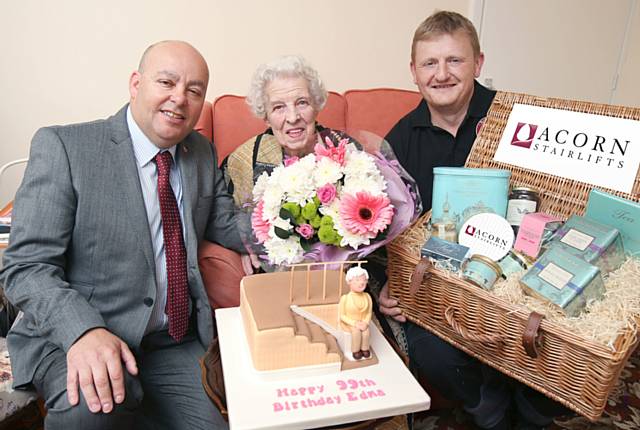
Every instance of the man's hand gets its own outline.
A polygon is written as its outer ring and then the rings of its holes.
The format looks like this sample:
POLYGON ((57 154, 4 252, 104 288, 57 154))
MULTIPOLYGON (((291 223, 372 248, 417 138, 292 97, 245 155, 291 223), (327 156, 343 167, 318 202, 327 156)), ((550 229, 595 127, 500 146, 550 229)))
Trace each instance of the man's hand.
POLYGON ((406 322, 406 317, 401 314, 401 310, 398 306, 398 301, 389 297, 388 288, 388 283, 385 283, 381 291, 378 299, 379 303, 379 309, 381 313, 394 319, 399 322, 406 322))
POLYGON ((96 328, 88 331, 73 344, 67 354, 67 395, 70 403, 73 407, 79 403, 78 384, 90 411, 94 413, 101 412, 108 413, 112 411, 114 399, 117 404, 124 402, 125 392, 123 361, 130 374, 137 375, 138 371, 135 358, 127 345, 120 339, 103 328, 96 328))

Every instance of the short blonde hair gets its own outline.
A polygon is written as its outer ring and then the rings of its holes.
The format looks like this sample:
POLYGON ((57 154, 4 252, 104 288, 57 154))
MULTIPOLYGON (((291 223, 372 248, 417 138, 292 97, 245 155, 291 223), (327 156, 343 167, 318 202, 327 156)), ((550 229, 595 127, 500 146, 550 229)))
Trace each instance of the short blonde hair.
POLYGON ((319 76, 318 72, 302 57, 298 55, 289 55, 280 57, 270 62, 260 65, 254 73, 246 100, 255 116, 261 119, 266 119, 266 105, 267 101, 266 92, 266 85, 278 78, 295 77, 300 77, 306 80, 311 98, 311 103, 314 109, 318 112, 324 107, 327 99, 327 92, 323 83, 319 76))
POLYGON ((360 276, 365 276, 365 279, 369 280, 369 276, 367 270, 359 266, 356 266, 351 268, 346 272, 345 279, 347 283, 351 281, 351 280, 360 276))
POLYGON ((474 53, 474 57, 478 58, 481 53, 479 39, 475 28, 471 21, 462 15, 458 13, 450 11, 437 11, 422 22, 415 31, 413 38, 411 52, 411 60, 415 62, 415 52, 416 46, 419 41, 426 41, 433 37, 448 34, 453 34, 458 31, 463 31, 468 37, 474 53))

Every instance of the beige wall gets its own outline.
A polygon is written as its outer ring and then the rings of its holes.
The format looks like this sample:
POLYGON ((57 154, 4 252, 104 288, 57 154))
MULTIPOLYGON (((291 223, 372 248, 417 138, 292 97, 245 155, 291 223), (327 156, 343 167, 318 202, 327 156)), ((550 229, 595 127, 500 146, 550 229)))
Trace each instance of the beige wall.
MULTIPOLYGON (((319 71, 329 89, 340 91, 350 88, 393 87, 414 89, 408 67, 411 37, 418 23, 437 8, 455 10, 469 16, 480 30, 482 46, 487 55, 481 81, 489 77, 496 88, 543 95, 640 106, 640 86, 636 84, 640 69, 640 0, 541 0, 534 2, 527 0, 242 0, 191 0, 179 3, 166 0, 112 0, 104 4, 83 0, 23 0, 3 3, 0 7, 0 37, 3 42, 0 66, 0 126, 0 165, 10 160, 27 156, 30 140, 37 127, 90 120, 111 115, 128 100, 127 81, 146 45, 161 39, 187 39, 202 51, 213 71, 207 99, 226 93, 245 94, 252 72, 258 64, 283 54, 298 53, 305 55, 319 71)), ((0 183, 0 206, 13 195, 21 172, 15 168, 0 183)))
POLYGON ((640 6, 637 0, 632 3, 628 21, 627 36, 620 57, 619 73, 611 103, 620 105, 640 107, 640 87, 638 78, 640 75, 640 6))
MULTIPOLYGON (((627 40, 628 63, 637 62, 640 51, 639 33, 627 32, 627 28, 637 27, 640 23, 636 17, 635 23, 629 20, 630 12, 637 0, 539 0, 535 3, 525 0, 485 0, 482 19, 481 43, 487 57, 481 80, 492 79, 495 88, 546 96, 609 103, 614 101, 616 75, 626 76, 635 82, 637 74, 624 65, 619 71, 619 62, 623 46, 627 40)), ((640 103, 639 91, 635 90, 623 102, 639 107, 640 103)))
MULTIPOLYGON (((2 126, 0 164, 16 158, 27 156, 30 139, 37 128, 45 125, 84 121, 107 116, 116 111, 128 99, 127 80, 145 47, 155 41, 165 39, 185 39, 201 50, 213 71, 207 98, 211 100, 223 93, 245 94, 252 71, 258 64, 283 54, 296 53, 305 55, 319 71, 329 89, 340 91, 350 88, 389 87, 413 88, 408 67, 411 37, 416 25, 436 8, 456 10, 466 14, 470 0, 333 0, 311 1, 289 0, 237 0, 192 0, 181 2, 162 0, 113 0, 106 2, 79 0, 42 1, 38 0, 3 2, 0 15, 0 38, 3 42, 0 72, 0 115, 2 126)), ((8 176, 0 186, 0 205, 14 193, 16 180, 8 176)))

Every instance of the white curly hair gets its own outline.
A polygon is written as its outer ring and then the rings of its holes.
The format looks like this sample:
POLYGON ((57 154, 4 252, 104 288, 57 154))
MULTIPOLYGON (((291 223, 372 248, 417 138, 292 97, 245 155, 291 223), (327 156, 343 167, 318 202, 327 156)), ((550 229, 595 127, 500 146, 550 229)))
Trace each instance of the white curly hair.
POLYGON ((359 266, 356 266, 351 268, 346 272, 345 279, 345 280, 348 284, 351 280, 360 276, 365 276, 365 279, 369 280, 369 276, 367 270, 359 266))
POLYGON ((314 109, 318 112, 324 107, 328 95, 324 85, 317 72, 302 56, 296 55, 289 55, 280 57, 259 66, 253 75, 249 91, 246 100, 255 116, 261 119, 266 119, 266 106, 267 100, 266 89, 267 84, 278 78, 289 77, 299 77, 304 78, 307 82, 311 98, 311 103, 314 109))

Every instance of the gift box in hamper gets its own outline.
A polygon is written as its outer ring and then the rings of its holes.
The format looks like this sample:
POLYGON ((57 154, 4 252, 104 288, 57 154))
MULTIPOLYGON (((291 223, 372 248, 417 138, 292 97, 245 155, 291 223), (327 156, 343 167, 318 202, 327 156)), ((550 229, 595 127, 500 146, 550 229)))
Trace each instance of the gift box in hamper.
MULTIPOLYGON (((640 312, 629 311, 609 341, 574 330, 569 319, 550 305, 533 311, 536 299, 522 295, 521 299, 501 296, 461 277, 463 270, 449 271, 421 256, 421 250, 431 234, 438 236, 438 228, 428 228, 430 212, 422 217, 388 246, 389 295, 399 300, 399 305, 406 317, 485 363, 541 392, 591 420, 600 416, 626 362, 637 344, 637 324, 640 320, 640 312)), ((466 168, 507 170, 512 173, 509 180, 512 191, 534 195, 536 199, 535 211, 547 215, 547 227, 557 219, 565 220, 584 214, 589 194, 595 188, 635 205, 640 199, 640 180, 638 169, 640 158, 640 109, 548 98, 498 91, 466 163, 466 168)), ((491 262, 477 257, 473 263, 493 274, 491 262)), ((618 283, 623 282, 633 282, 631 277, 617 276, 618 283)), ((592 259, 593 265, 585 261, 595 275, 597 260, 592 259)), ((546 245, 540 247, 540 257, 544 254, 546 245)), ((501 209, 490 211, 505 216, 501 209)), ((495 279, 502 272, 497 266, 495 279)))

